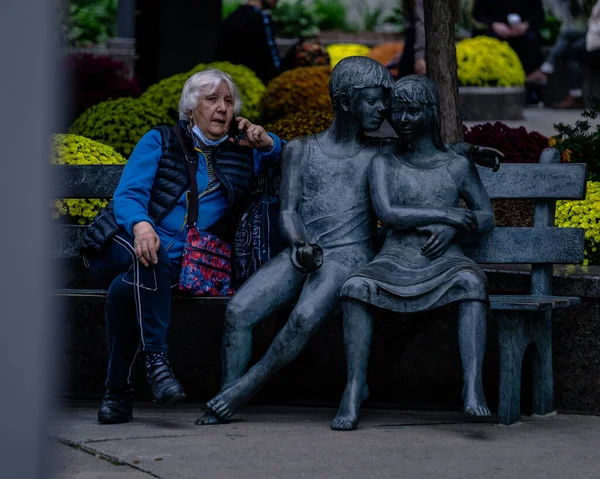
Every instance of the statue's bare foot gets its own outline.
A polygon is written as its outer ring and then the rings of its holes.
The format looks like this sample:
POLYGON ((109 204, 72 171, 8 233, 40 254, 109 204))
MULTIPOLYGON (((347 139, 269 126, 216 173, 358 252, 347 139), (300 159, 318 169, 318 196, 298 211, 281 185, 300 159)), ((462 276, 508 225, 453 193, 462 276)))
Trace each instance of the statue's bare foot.
POLYGON ((219 420, 226 421, 230 419, 240 406, 241 407, 249 399, 250 393, 246 393, 243 382, 242 380, 238 380, 235 384, 221 392, 207 403, 208 408, 212 411, 219 420))
POLYGON ((482 385, 478 386, 465 386, 463 393, 464 406, 463 409, 465 414, 473 416, 490 416, 491 414, 484 397, 482 385))
POLYGON ((224 424, 226 421, 221 420, 215 413, 212 409, 208 408, 203 416, 195 421, 195 425, 211 425, 224 424))
POLYGON ((340 406, 336 415, 331 424, 331 430, 348 431, 356 429, 359 421, 360 408, 363 401, 367 399, 369 394, 368 386, 365 384, 352 383, 354 384, 347 384, 340 406))

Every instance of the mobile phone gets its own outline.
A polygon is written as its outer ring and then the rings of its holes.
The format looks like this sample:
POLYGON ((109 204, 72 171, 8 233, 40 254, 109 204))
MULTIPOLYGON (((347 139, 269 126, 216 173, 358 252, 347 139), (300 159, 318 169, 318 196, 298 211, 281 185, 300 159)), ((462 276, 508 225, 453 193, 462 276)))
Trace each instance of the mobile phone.
POLYGON ((238 140, 244 139, 246 137, 246 133, 245 130, 239 130, 237 122, 234 117, 231 123, 228 134, 230 138, 232 138, 238 140))

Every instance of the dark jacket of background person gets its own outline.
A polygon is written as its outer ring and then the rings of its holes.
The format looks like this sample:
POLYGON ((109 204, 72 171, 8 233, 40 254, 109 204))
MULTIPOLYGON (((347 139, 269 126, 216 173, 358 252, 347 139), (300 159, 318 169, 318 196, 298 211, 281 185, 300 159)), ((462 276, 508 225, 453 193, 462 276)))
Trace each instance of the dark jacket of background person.
POLYGON ((234 64, 244 65, 253 70, 261 81, 265 84, 280 73, 280 61, 274 41, 274 34, 272 24, 268 15, 265 11, 250 5, 241 5, 223 21, 220 29, 215 57, 215 61, 228 61, 234 64), (264 22, 266 18, 270 25, 264 22))
POLYGON ((507 41, 516 52, 522 64, 526 74, 530 74, 540 68, 543 62, 539 32, 541 26, 544 20, 544 9, 541 0, 476 0, 473 10, 473 19, 485 29, 474 32, 477 34, 481 34, 507 41), (492 24, 497 23, 508 24, 508 14, 519 14, 522 22, 528 23, 528 29, 523 35, 501 38, 493 31, 492 24))
POLYGON ((544 9, 541 0, 476 0, 473 10, 473 16, 475 20, 489 27, 495 22, 507 23, 507 16, 512 13, 519 14, 524 22, 528 22, 531 30, 538 31, 544 20, 544 9))

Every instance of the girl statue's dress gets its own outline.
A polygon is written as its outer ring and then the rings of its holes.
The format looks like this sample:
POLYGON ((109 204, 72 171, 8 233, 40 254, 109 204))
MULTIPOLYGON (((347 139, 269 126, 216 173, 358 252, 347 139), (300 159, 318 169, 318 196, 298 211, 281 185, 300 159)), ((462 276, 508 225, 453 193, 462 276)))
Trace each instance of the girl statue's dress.
MULTIPOLYGON (((430 260, 421 254, 421 249, 431 235, 427 232, 413 230, 397 230, 390 232, 381 251, 372 262, 357 270, 351 279, 346 282, 340 294, 384 309, 405 313, 436 308, 452 302, 468 300, 488 301, 485 274, 475 262, 465 256, 456 238, 440 257, 430 260)), ((390 202, 395 207, 419 205, 424 208, 459 208, 459 197, 464 196, 462 185, 465 179, 461 172, 473 168, 465 158, 448 151, 445 155, 449 161, 426 169, 412 167, 402 155, 379 157, 387 179, 390 202)))

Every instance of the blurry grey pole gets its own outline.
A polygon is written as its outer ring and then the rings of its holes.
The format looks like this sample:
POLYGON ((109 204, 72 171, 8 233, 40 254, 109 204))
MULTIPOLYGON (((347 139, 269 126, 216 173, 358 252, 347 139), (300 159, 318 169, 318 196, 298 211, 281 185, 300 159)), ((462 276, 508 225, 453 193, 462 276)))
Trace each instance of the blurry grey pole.
POLYGON ((118 5, 117 28, 117 37, 122 38, 135 38, 136 4, 136 0, 119 0, 118 5))
POLYGON ((2 257, 0 272, 0 409, 2 416, 0 423, 0 477, 8 479, 27 479, 42 476, 47 469, 43 464, 49 401, 55 392, 50 389, 55 383, 56 328, 48 297, 49 286, 47 253, 50 249, 48 197, 49 185, 48 149, 54 111, 59 103, 53 78, 54 30, 52 23, 55 16, 54 2, 46 0, 1 0, 0 5, 0 58, 3 64, 0 79, 0 146, 0 253, 2 257))

